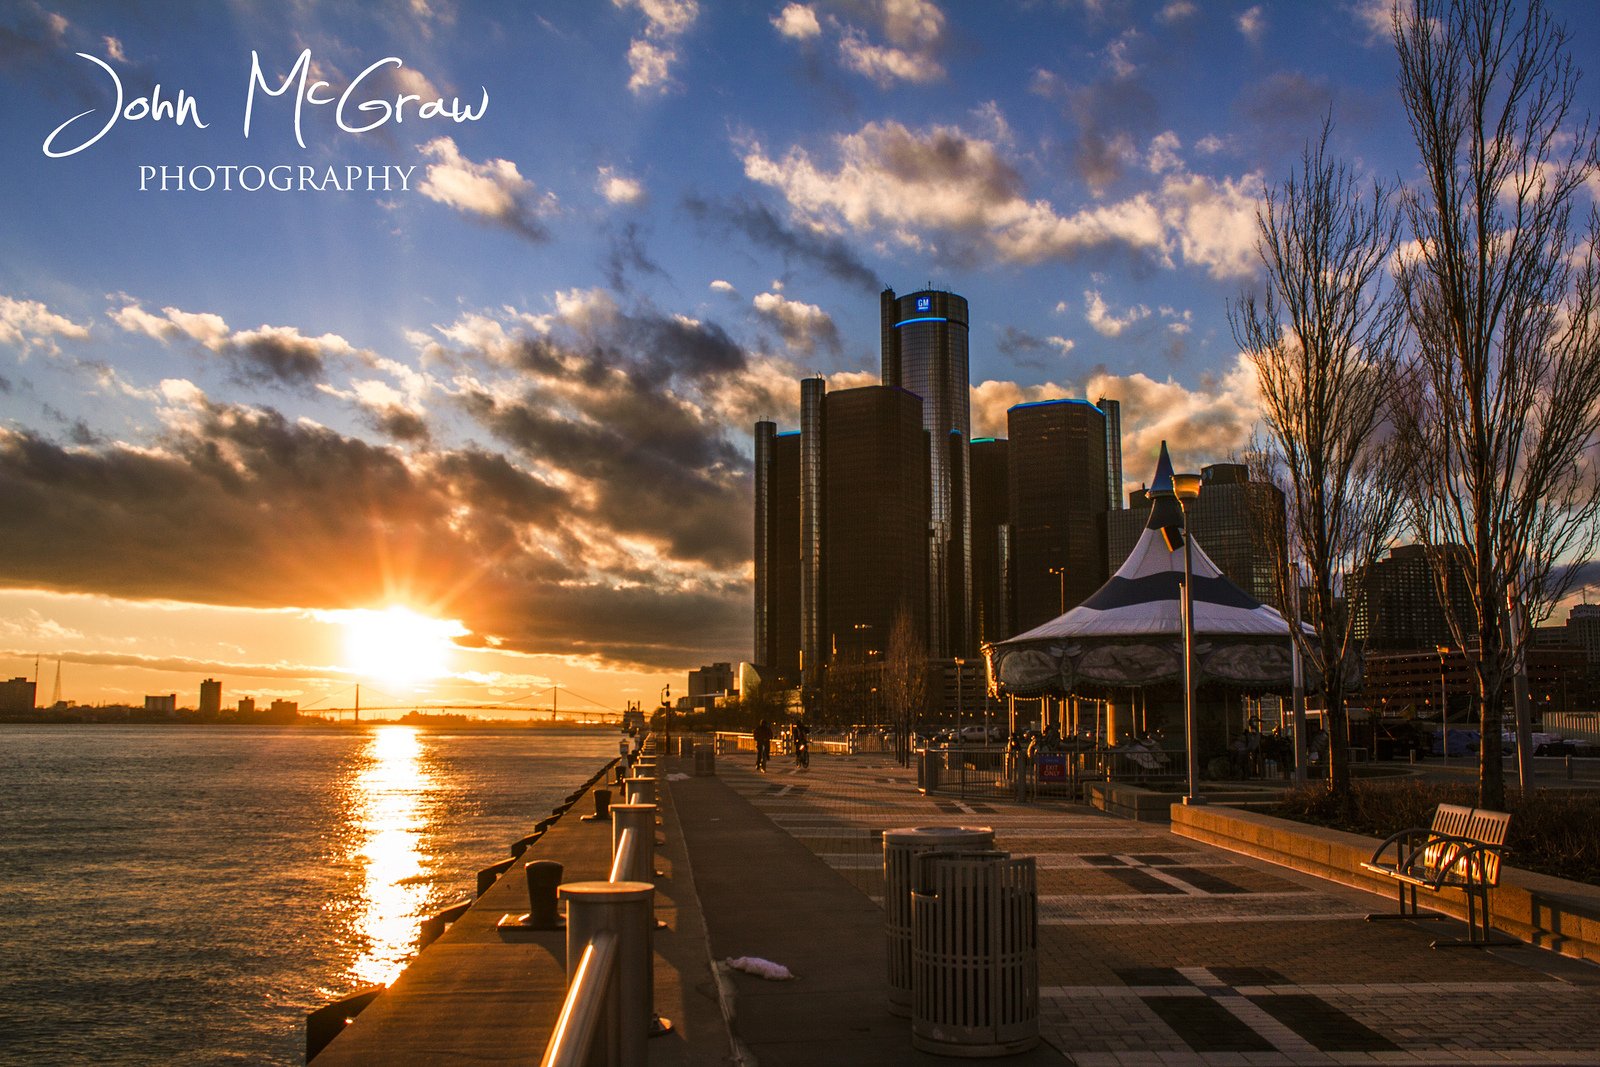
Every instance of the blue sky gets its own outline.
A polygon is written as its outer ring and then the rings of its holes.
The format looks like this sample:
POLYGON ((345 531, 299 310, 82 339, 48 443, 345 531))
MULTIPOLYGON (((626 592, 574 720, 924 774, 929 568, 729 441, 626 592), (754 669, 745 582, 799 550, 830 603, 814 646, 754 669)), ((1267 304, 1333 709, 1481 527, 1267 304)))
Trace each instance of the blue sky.
MULTIPOLYGON (((845 0, 812 3, 630 0, 512 4, 450 2, 213 4, 65 3, 0 4, 0 202, 0 486, 9 498, 0 536, 0 674, 31 673, 35 654, 64 657, 68 698, 128 699, 220 675, 232 690, 311 700, 358 675, 336 646, 342 611, 399 603, 458 624, 451 673, 418 688, 415 699, 504 699, 560 682, 610 705, 647 698, 687 666, 749 656, 749 435, 758 416, 793 425, 799 375, 819 371, 841 386, 876 377, 877 289, 953 288, 971 301, 975 434, 1003 433, 1007 406, 1052 395, 1113 396, 1124 402, 1126 473, 1137 485, 1166 438, 1179 465, 1199 467, 1244 446, 1256 417, 1253 385, 1226 323, 1227 302, 1255 285, 1254 212, 1263 183, 1281 180, 1331 109, 1335 149, 1362 173, 1405 182, 1416 173, 1381 3, 845 0), (140 168, 249 168, 410 168, 408 187, 164 192, 140 168), (254 91, 251 135, 242 132, 255 52, 267 87, 278 88, 309 48, 308 80, 350 95, 347 126, 382 115, 353 105, 414 93, 401 118, 359 135, 338 128, 334 105, 307 104, 297 144, 292 97, 254 91), (85 110, 53 145, 81 143, 110 116, 114 81, 133 100, 192 98, 190 122, 119 119, 94 143, 59 159, 42 151, 50 131, 85 110), (473 122, 417 114, 429 99, 477 107, 473 122)), ((1555 3, 1581 66, 1600 36, 1589 4, 1555 3)), ((1593 111, 1600 92, 1591 76, 1580 101, 1593 111)))

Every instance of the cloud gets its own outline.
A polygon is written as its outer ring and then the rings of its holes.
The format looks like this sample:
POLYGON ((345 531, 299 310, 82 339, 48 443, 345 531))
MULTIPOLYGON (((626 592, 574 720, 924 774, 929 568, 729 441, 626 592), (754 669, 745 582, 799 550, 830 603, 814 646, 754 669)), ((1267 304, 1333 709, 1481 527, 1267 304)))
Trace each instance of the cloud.
POLYGON ((814 9, 806 4, 790 3, 769 20, 782 36, 802 41, 816 38, 821 35, 822 30, 814 9))
POLYGON ((772 210, 750 198, 712 201, 690 196, 684 204, 694 218, 710 223, 721 232, 735 231, 743 234, 765 253, 777 252, 787 265, 798 261, 847 284, 874 291, 881 288, 878 277, 839 237, 819 233, 813 230, 798 231, 787 226, 772 210))
POLYGON ((1187 263, 1206 267, 1211 276, 1218 279, 1251 277, 1258 265, 1255 244, 1257 233, 1256 212, 1263 180, 1258 173, 1219 181, 1199 175, 1177 174, 1167 178, 1162 187, 1163 215, 1187 263))
POLYGON ((0 344, 16 346, 25 356, 31 349, 38 349, 53 355, 60 351, 56 338, 63 337, 73 340, 86 340, 89 336, 89 326, 76 323, 64 316, 51 311, 44 303, 32 300, 21 300, 0 294, 0 344))
POLYGON ((707 286, 712 290, 720 293, 731 294, 737 294, 737 289, 733 284, 723 279, 715 279, 707 286))
POLYGON ((791 350, 807 355, 814 353, 819 344, 836 353, 840 348, 840 338, 838 329, 832 318, 818 306, 789 299, 775 292, 759 293, 753 300, 753 306, 759 315, 774 326, 791 350))
POLYGON ((534 184, 522 176, 515 163, 504 159, 491 159, 480 164, 463 157, 451 137, 439 137, 421 146, 423 154, 438 161, 430 164, 417 190, 429 198, 467 214, 506 228, 530 241, 542 242, 551 236, 541 219, 555 210, 556 200, 552 192, 536 198, 534 184))
POLYGON ((1199 11, 1192 0, 1171 0, 1156 14, 1157 21, 1166 24, 1172 24, 1190 19, 1199 11))
POLYGON ((1236 20, 1236 25, 1240 33, 1253 44, 1259 45, 1266 31, 1266 20, 1263 10, 1259 4, 1248 9, 1239 15, 1236 20))
POLYGON ((1118 399, 1122 409, 1125 489, 1136 487, 1150 478, 1162 440, 1166 440, 1179 469, 1197 469, 1203 465, 1226 460, 1246 448, 1260 414, 1255 372, 1247 357, 1240 354, 1223 373, 1207 375, 1194 387, 1171 380, 1158 381, 1143 373, 1119 375, 1098 368, 1076 383, 1023 385, 1010 381, 987 380, 970 387, 973 436, 1008 436, 1006 411, 1015 404, 1062 397, 1082 397, 1096 402, 1101 398, 1118 399))
POLYGON ((108 312, 108 317, 125 331, 143 334, 165 343, 184 338, 225 359, 238 379, 259 384, 307 385, 322 380, 329 360, 362 354, 356 347, 339 335, 330 333, 308 338, 295 327, 263 325, 251 330, 232 331, 222 317, 213 313, 191 313, 172 307, 163 307, 160 316, 147 311, 136 302, 108 312))
POLYGON ((1003 329, 995 347, 998 352, 1007 357, 1016 365, 1044 369, 1049 355, 1053 353, 1056 357, 1066 357, 1076 346, 1075 341, 1056 335, 1041 337, 1007 324, 1003 329))
MULTIPOLYGON (((826 18, 827 31, 835 36, 840 64, 886 89, 900 82, 926 84, 942 80, 947 73, 938 55, 943 46, 945 15, 932 0, 852 0, 829 5, 841 10, 850 19, 830 14, 826 18)), ((781 36, 808 45, 823 38, 825 28, 816 11, 817 5, 790 3, 770 20, 781 36)))
POLYGON ((1112 338, 1118 337, 1131 326, 1149 316, 1150 309, 1142 305, 1134 305, 1121 315, 1112 312, 1098 291, 1089 290, 1084 293, 1086 311, 1085 318, 1087 322, 1096 332, 1105 337, 1112 338))
POLYGON ((636 179, 620 175, 612 167, 599 167, 596 188, 602 197, 610 203, 630 205, 642 202, 646 196, 643 185, 636 179))
POLYGON ((635 8, 644 15, 646 22, 643 36, 632 39, 628 52, 628 59, 631 75, 627 86, 635 95, 666 92, 672 85, 671 68, 678 58, 676 42, 693 25, 699 14, 698 0, 612 0, 614 6, 622 9, 635 8))
POLYGON ((608 283, 612 289, 621 292, 626 290, 626 277, 629 271, 639 274, 664 276, 664 272, 658 263, 650 257, 644 245, 638 223, 629 222, 609 235, 607 255, 603 267, 608 283))

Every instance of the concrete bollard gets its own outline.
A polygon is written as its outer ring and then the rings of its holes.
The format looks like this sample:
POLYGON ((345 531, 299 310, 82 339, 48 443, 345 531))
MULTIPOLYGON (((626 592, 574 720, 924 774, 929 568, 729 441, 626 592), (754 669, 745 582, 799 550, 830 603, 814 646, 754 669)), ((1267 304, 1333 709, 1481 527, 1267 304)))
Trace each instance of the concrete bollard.
POLYGON ((610 933, 618 939, 615 972, 607 990, 612 1009, 603 1013, 614 1025, 601 1024, 591 1051, 590 1063, 629 1065, 647 1063, 647 1046, 653 1023, 651 938, 654 886, 648 883, 630 882, 581 882, 562 885, 557 893, 567 904, 567 973, 569 985, 575 976, 587 946, 596 935, 610 933))
POLYGON ((590 822, 608 820, 612 793, 610 789, 598 788, 593 791, 595 802, 595 813, 581 817, 581 821, 590 822))
POLYGON ((632 777, 627 780, 627 798, 629 804, 648 804, 653 805, 657 802, 656 781, 655 777, 632 777))
POLYGON ((654 872, 655 817, 658 807, 652 803, 631 803, 611 806, 612 834, 613 876, 621 880, 643 882, 651 882, 654 872), (637 849, 633 854, 633 864, 626 871, 616 871, 615 864, 623 834, 630 829, 636 830, 637 849))
POLYGON ((530 910, 524 921, 524 925, 532 929, 548 930, 561 928, 563 924, 557 908, 557 893, 564 871, 563 864, 554 861, 543 860, 531 862, 525 865, 530 910))

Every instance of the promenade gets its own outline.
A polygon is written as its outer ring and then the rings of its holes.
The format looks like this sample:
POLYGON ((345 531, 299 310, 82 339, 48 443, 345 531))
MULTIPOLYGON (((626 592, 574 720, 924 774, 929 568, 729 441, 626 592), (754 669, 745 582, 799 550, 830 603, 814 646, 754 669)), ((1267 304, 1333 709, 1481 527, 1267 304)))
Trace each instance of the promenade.
MULTIPOLYGON (((1058 802, 1027 805, 921 796, 910 772, 883 756, 817 756, 806 772, 781 759, 758 775, 748 754, 719 758, 716 777, 692 777, 691 761, 663 757, 656 913, 668 923, 656 938, 656 1008, 675 1023, 673 1033, 650 1042, 650 1064, 845 1065, 950 1063, 910 1048, 909 1023, 886 1012, 881 830, 916 825, 992 826, 999 848, 1037 858, 1042 1046, 1003 1062, 1111 1067, 1243 1064, 1600 1064, 1600 967, 1528 947, 1441 951, 1428 946, 1449 924, 1434 921, 1368 924, 1365 913, 1392 909, 1393 899, 1344 888, 1175 836, 1165 829, 1058 802), (745 955, 773 960, 796 973, 793 981, 768 981, 727 967, 726 960, 745 955)), ((560 1002, 562 935, 497 930, 501 913, 527 910, 518 864, 317 1059, 316 1063, 536 1062, 560 1002)), ((568 879, 603 877, 608 830, 575 818, 593 806, 585 797, 524 859, 569 859, 568 879)))

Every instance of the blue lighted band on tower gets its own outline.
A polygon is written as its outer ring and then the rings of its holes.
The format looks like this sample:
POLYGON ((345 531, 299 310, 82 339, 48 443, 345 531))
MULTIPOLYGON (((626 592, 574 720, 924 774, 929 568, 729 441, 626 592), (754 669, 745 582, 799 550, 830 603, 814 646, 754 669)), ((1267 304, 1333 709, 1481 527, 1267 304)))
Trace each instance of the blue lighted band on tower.
POLYGON ((903 320, 894 324, 895 329, 908 324, 930 322, 949 322, 948 318, 941 316, 930 316, 928 317, 920 317, 903 320))

